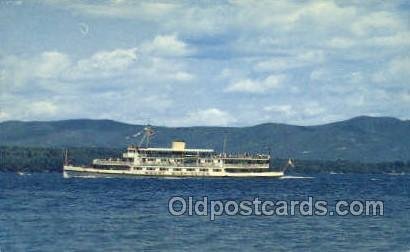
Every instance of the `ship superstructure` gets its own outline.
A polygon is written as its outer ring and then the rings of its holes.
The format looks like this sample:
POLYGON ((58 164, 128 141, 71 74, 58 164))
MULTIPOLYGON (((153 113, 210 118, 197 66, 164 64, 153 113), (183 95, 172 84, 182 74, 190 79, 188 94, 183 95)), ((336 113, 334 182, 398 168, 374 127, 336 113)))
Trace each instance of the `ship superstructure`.
MULTIPOLYGON (((285 171, 272 171, 270 168, 270 156, 265 154, 235 154, 217 153, 212 149, 196 149, 186 148, 186 143, 181 140, 176 140, 171 143, 171 148, 162 148, 142 147, 143 141, 140 142, 139 146, 130 145, 120 158, 98 159, 94 159, 91 166, 77 166, 71 165, 66 162, 64 169, 65 176, 89 174, 97 174, 102 175, 106 174, 117 175, 146 176, 183 177, 282 177, 285 171)), ((152 128, 146 126, 143 138, 148 142, 153 133, 152 128)), ((289 160, 289 166, 292 161, 289 160)))

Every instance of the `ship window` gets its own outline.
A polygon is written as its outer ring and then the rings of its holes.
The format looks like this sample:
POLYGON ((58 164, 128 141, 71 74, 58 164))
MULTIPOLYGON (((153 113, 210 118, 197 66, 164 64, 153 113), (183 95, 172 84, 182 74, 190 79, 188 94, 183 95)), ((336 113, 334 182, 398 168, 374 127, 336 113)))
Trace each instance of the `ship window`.
POLYGON ((167 171, 169 169, 167 168, 160 168, 161 171, 167 171))
POLYGON ((116 165, 118 164, 113 165, 97 164, 93 164, 93 167, 96 168, 101 169, 118 170, 128 170, 130 167, 127 165, 116 165))
POLYGON ((207 169, 202 168, 203 169, 199 169, 201 170, 199 171, 206 172, 209 170, 207 169))
POLYGON ((137 167, 136 170, 142 170, 142 167, 137 167))
POLYGON ((214 172, 221 172, 221 169, 213 169, 214 172))
POLYGON ((187 171, 194 171, 196 170, 192 168, 188 168, 188 169, 185 170, 187 171))
POLYGON ((181 169, 179 168, 175 168, 174 171, 181 171, 181 169))
POLYGON ((156 169, 154 168, 150 168, 152 167, 148 168, 147 169, 147 170, 151 170, 151 171, 156 169))

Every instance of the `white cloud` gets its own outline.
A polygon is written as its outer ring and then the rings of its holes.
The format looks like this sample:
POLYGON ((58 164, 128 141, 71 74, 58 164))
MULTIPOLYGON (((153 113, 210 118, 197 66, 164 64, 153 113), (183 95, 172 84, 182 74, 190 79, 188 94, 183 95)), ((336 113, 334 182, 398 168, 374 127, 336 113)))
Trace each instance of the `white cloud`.
POLYGON ((170 80, 185 82, 193 80, 195 78, 194 74, 187 71, 183 59, 178 59, 179 56, 187 55, 191 50, 187 48, 186 44, 178 40, 173 34, 172 36, 158 36, 149 43, 144 43, 139 51, 136 47, 128 48, 119 48, 109 51, 105 50, 96 52, 88 57, 77 59, 62 52, 54 51, 47 51, 43 52, 38 56, 29 57, 25 58, 13 56, 8 56, 0 60, 1 78, 0 77, 1 85, 10 85, 23 87, 30 80, 38 80, 46 85, 46 80, 53 80, 66 82, 77 81, 106 79, 115 77, 122 78, 126 76, 130 78, 145 78, 149 80, 163 81, 170 80), (174 56, 178 58, 172 59, 167 57, 174 56))
POLYGON ((383 84, 390 86, 400 86, 404 84, 408 84, 410 77, 410 57, 404 55, 402 56, 398 56, 392 59, 386 64, 376 71, 372 76, 372 81, 376 83, 383 84))
POLYGON ((352 31, 357 35, 362 36, 374 33, 380 32, 384 33, 402 29, 402 25, 400 21, 388 12, 384 11, 379 12, 374 12, 364 16, 360 17, 357 21, 353 23, 352 27, 352 31))
MULTIPOLYGON (((408 54, 410 43, 407 10, 398 2, 286 1, 169 2, 114 0, 97 2, 47 0, 41 4, 23 5, 18 8, 35 7, 50 18, 44 20, 35 15, 21 18, 13 17, 2 27, 7 38, 0 46, 0 86, 3 94, 14 96, 13 103, 2 97, 7 103, 2 113, 13 117, 24 112, 25 107, 16 102, 20 100, 35 102, 51 100, 56 107, 55 117, 62 111, 74 116, 89 117, 112 117, 130 121, 136 111, 128 112, 135 102, 135 96, 149 104, 156 104, 158 109, 141 108, 141 114, 164 121, 185 113, 187 107, 211 108, 192 112, 177 122, 183 125, 218 108, 223 108, 235 115, 231 123, 244 124, 257 120, 279 120, 306 124, 363 113, 374 113, 407 116, 405 106, 397 101, 406 101, 410 76, 408 54), (269 117, 255 114, 255 106, 238 110, 238 104, 258 104, 269 117), (87 29, 83 24, 89 25, 90 31, 86 36, 78 32, 79 24, 85 34, 87 29), (36 25, 39 29, 29 30, 29 23, 36 25), (55 29, 58 23, 66 24, 60 29, 55 29), (30 45, 21 50, 29 38, 30 45), (387 98, 402 97, 390 102, 387 98), (173 102, 169 97, 185 103, 173 102), (380 102, 372 102, 372 96, 380 102), (17 110, 8 109, 15 105, 17 110), (50 34, 45 37, 39 34, 50 34)), ((8 12, 7 5, 0 12, 8 12)), ((37 113, 34 119, 42 117, 37 113)))
POLYGON ((1 73, 0 86, 7 89, 14 88, 22 88, 29 80, 38 79, 55 79, 61 77, 59 76, 69 69, 71 62, 69 56, 63 53, 55 51, 46 51, 37 56, 29 58, 21 58, 11 55, 0 59, 0 68, 2 68, 1 73))
POLYGON ((0 67, 2 68, 1 73, 0 87, 3 92, 7 91, 11 88, 18 88, 22 86, 26 81, 29 76, 33 74, 31 65, 29 62, 20 59, 14 56, 9 56, 0 58, 0 67), (30 68, 30 71, 27 71, 27 68, 30 68))
POLYGON ((360 37, 336 37, 332 38, 324 44, 330 48, 339 49, 348 49, 354 52, 353 47, 356 47, 361 50, 366 50, 366 48, 371 48, 375 46, 378 47, 391 47, 410 46, 410 33, 406 31, 396 30, 398 31, 392 30, 391 34, 380 34, 364 37, 358 36, 360 37))
POLYGON ((294 12, 290 14, 288 19, 293 22, 311 22, 313 21, 318 23, 322 22, 324 26, 333 26, 333 25, 348 21, 355 17, 357 12, 356 8, 353 6, 346 6, 342 7, 331 1, 314 1, 304 5, 300 5, 298 9, 294 12))
POLYGON ((152 109, 159 111, 163 111, 169 108, 173 105, 173 103, 175 102, 165 95, 164 94, 160 95, 154 94, 156 95, 151 95, 144 97, 141 98, 141 106, 144 107, 144 106, 148 107, 152 107, 152 109))
POLYGON ((47 79, 52 78, 56 78, 62 73, 67 70, 71 63, 70 59, 66 54, 55 51, 47 52, 42 53, 39 59, 34 61, 34 74, 39 77, 47 79))
POLYGON ((32 116, 52 116, 56 114, 58 110, 58 108, 56 104, 55 105, 52 101, 46 100, 48 101, 38 101, 31 103, 28 107, 28 113, 32 116))
POLYGON ((344 37, 333 37, 335 38, 331 38, 327 43, 328 46, 332 48, 336 48, 341 49, 349 48, 355 45, 356 43, 357 42, 353 39, 344 37))
POLYGON ((402 102, 409 103, 410 105, 410 90, 407 90, 407 92, 404 92, 401 94, 399 96, 402 102))
POLYGON ((265 121, 270 121, 284 123, 299 125, 307 125, 321 123, 325 123, 330 121, 344 119, 344 117, 339 115, 339 116, 332 114, 331 105, 327 104, 321 104, 318 102, 311 100, 306 100, 300 101, 299 99, 297 104, 286 104, 288 103, 268 105, 263 107, 263 111, 258 113, 259 117, 263 117, 265 121))
POLYGON ((83 78, 98 78, 121 74, 129 68, 137 59, 137 48, 130 48, 128 49, 116 49, 112 51, 101 51, 94 54, 89 58, 79 60, 72 68, 67 74, 67 77, 72 79, 83 78))
POLYGON ((401 57, 397 57, 392 60, 389 65, 389 72, 392 74, 397 75, 401 75, 403 74, 409 76, 410 72, 410 56, 399 56, 401 57))
POLYGON ((329 79, 330 75, 329 74, 326 70, 322 68, 317 68, 319 69, 314 69, 310 74, 310 80, 316 81, 317 80, 324 80, 329 79))
POLYGON ((359 84, 363 84, 361 83, 365 80, 364 79, 363 73, 359 72, 352 72, 349 77, 349 81, 350 83, 359 84))
POLYGON ((232 1, 225 3, 211 3, 203 4, 199 3, 151 2, 120 1, 119 3, 109 2, 87 3, 74 1, 58 2, 52 1, 53 6, 59 7, 89 16, 112 18, 130 19, 153 23, 168 31, 180 31, 187 35, 200 33, 219 34, 229 31, 244 31, 251 33, 270 29, 274 31, 288 31, 307 24, 317 24, 331 28, 335 27, 342 28, 350 21, 357 17, 358 11, 354 5, 346 5, 342 6, 332 2, 317 1, 300 3, 289 1, 232 1))
POLYGON ((180 72, 175 73, 174 77, 176 80, 183 81, 189 81, 193 79, 194 77, 193 75, 186 72, 178 71, 180 72))
POLYGON ((301 110, 302 111, 301 114, 308 117, 322 115, 327 110, 322 106, 320 105, 316 102, 309 102, 304 104, 303 103, 301 110))
POLYGON ((142 50, 150 54, 155 56, 166 57, 173 57, 184 56, 189 55, 192 51, 192 49, 189 49, 187 45, 182 41, 178 39, 176 35, 158 35, 152 40, 154 41, 147 42, 142 45, 142 50))
POLYGON ((115 18, 137 18, 145 20, 156 17, 159 18, 169 13, 177 7, 177 5, 172 3, 148 2, 122 1, 112 1, 98 2, 93 4, 80 1, 49 1, 48 3, 65 8, 71 9, 75 12, 98 17, 101 16, 115 18))
POLYGON ((394 47, 397 46, 410 46, 410 32, 398 32, 392 35, 382 36, 375 37, 368 39, 367 44, 371 45, 386 46, 394 47))
POLYGON ((266 106, 262 109, 265 111, 268 112, 280 113, 285 115, 289 117, 290 116, 292 116, 296 114, 296 110, 295 112, 294 109, 292 105, 271 105, 270 106, 266 106))
POLYGON ((4 82, 11 83, 15 88, 22 87, 30 81, 37 80, 37 83, 47 85, 47 80, 52 80, 69 81, 85 79, 99 79, 124 74, 129 67, 136 61, 137 57, 135 48, 129 49, 116 49, 112 51, 103 51, 95 53, 91 57, 82 59, 76 61, 64 53, 56 51, 46 51, 37 56, 29 58, 21 58, 13 56, 6 57, 1 63, 3 70, 3 75, 4 82))
POLYGON ((292 56, 284 57, 274 57, 270 59, 261 61, 256 64, 254 68, 257 71, 282 71, 294 68, 304 67, 307 66, 311 66, 325 62, 325 56, 323 50, 312 50, 308 51, 304 50, 304 52, 298 53, 292 56))
POLYGON ((4 121, 9 119, 13 119, 13 117, 9 116, 11 115, 6 112, 0 110, 0 121, 4 121))
POLYGON ((150 57, 146 57, 135 67, 133 75, 136 75, 140 80, 144 82, 151 81, 164 83, 168 83, 168 81, 188 82, 196 78, 193 73, 187 72, 187 67, 185 61, 179 59, 171 58, 150 57))
POLYGON ((237 119, 229 113, 225 111, 221 110, 217 108, 207 108, 209 109, 198 110, 187 113, 185 117, 175 120, 169 120, 170 125, 179 126, 183 125, 186 126, 224 126, 228 125, 237 121, 237 119))
POLYGON ((263 79, 258 80, 246 79, 242 79, 238 81, 236 81, 229 85, 225 90, 227 92, 234 92, 257 93, 264 93, 270 90, 276 89, 280 87, 286 77, 283 75, 269 75, 269 76, 263 79))
POLYGON ((264 106, 263 110, 270 113, 277 113, 281 115, 281 116, 285 116, 289 119, 293 119, 313 116, 317 116, 324 113, 327 110, 316 102, 314 102, 308 101, 298 105, 283 104, 279 105, 274 105, 264 106))
POLYGON ((29 98, 22 102, 20 98, 7 95, 0 98, 4 99, 1 105, 5 105, 0 112, 0 120, 33 120, 34 117, 36 121, 37 120, 51 120, 56 117, 60 116, 61 109, 58 104, 54 101, 46 97, 41 99, 35 99, 29 98))

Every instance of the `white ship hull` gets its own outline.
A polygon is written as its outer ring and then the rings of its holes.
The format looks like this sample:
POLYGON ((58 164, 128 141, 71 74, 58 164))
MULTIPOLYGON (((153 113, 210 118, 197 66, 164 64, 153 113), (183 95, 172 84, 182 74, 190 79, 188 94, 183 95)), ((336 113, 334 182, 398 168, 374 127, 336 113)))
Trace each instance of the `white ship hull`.
MULTIPOLYGON (((286 168, 279 171, 273 171, 269 169, 270 165, 270 155, 262 154, 230 154, 224 153, 218 154, 212 149, 185 148, 185 142, 180 140, 176 140, 171 143, 171 148, 156 148, 135 146, 130 145, 121 157, 112 158, 96 159, 88 166, 79 166, 71 165, 67 157, 67 151, 64 165, 64 176, 67 177, 73 176, 102 177, 140 177, 144 176, 157 177, 225 177, 252 178, 256 177, 275 178, 283 176, 286 168)), ((145 136, 148 137, 152 135, 152 129, 147 126, 145 136)), ((289 160, 288 165, 292 165, 289 160)))
POLYGON ((254 177, 258 177, 271 178, 280 177, 284 175, 284 171, 269 171, 269 170, 261 172, 227 172, 222 169, 216 172, 212 171, 203 172, 201 171, 187 171, 183 169, 180 171, 170 170, 166 171, 154 170, 145 170, 147 169, 139 170, 134 169, 126 170, 118 170, 98 169, 90 167, 81 167, 77 166, 65 165, 64 168, 64 177, 89 176, 102 177, 119 176, 123 177, 125 176, 130 177, 134 176, 136 177, 140 176, 163 177, 237 177, 241 178, 254 177))

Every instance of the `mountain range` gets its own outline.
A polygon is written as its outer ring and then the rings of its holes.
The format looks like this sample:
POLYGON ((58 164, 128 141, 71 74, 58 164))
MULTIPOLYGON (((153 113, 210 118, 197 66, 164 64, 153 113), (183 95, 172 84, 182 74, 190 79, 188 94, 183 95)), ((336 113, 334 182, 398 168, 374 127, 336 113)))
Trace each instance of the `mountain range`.
MULTIPOLYGON (((348 120, 315 126, 301 126, 273 123, 267 123, 249 127, 167 127, 153 126, 155 133, 151 140, 151 146, 169 146, 171 141, 175 139, 182 139, 186 141, 188 148, 211 148, 221 152, 226 138, 226 151, 232 153, 242 152, 263 153, 268 153, 277 158, 291 158, 310 160, 345 160, 365 162, 400 161, 410 160, 410 121, 387 117, 376 117, 360 116, 348 120)), ((0 146, 66 147, 93 147, 122 148, 130 144, 137 144, 139 140, 136 133, 143 130, 144 125, 134 125, 108 120, 74 119, 76 120, 46 121, 6 121, 0 123, 0 146)))

